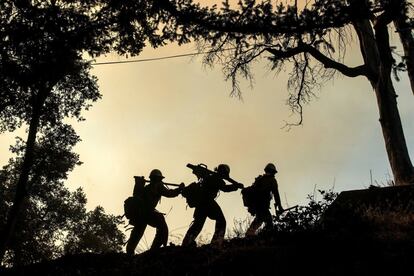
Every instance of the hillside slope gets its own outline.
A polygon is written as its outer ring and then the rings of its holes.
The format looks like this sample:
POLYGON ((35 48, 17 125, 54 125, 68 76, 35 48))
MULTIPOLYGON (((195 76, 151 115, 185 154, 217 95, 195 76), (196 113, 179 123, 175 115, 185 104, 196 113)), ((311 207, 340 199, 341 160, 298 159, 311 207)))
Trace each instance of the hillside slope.
POLYGON ((235 238, 224 242, 221 246, 213 245, 206 245, 198 247, 182 247, 172 245, 133 256, 121 253, 68 255, 55 260, 7 270, 0 270, 0 275, 198 275, 271 275, 275 274, 308 275, 412 275, 414 252, 414 186, 367 189, 343 192, 330 206, 336 195, 331 192, 321 192, 323 197, 322 201, 311 200, 308 206, 298 208, 287 213, 276 221, 274 230, 263 232, 253 238, 235 238))
POLYGON ((340 238, 333 238, 326 234, 316 233, 307 233, 283 234, 267 233, 251 239, 234 239, 226 242, 220 247, 208 245, 199 247, 187 248, 176 246, 170 246, 147 252, 131 257, 123 253, 103 254, 87 254, 68 256, 52 261, 14 269, 2 271, 4 275, 236 275, 259 275, 293 273, 317 275, 360 275, 364 274, 395 275, 403 274, 412 269, 412 260, 414 256, 414 243, 405 241, 377 240, 352 236, 340 238))

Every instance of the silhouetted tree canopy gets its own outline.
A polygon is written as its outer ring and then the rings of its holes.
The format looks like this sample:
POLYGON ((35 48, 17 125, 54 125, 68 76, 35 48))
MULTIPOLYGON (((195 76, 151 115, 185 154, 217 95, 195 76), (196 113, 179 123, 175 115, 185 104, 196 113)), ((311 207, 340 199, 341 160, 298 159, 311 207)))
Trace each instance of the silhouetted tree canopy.
MULTIPOLYGON (((6 224, 0 236, 0 260, 2 258, 17 221, 18 214, 29 191, 28 183, 33 167, 38 132, 45 134, 48 129, 60 124, 64 118, 69 117, 82 120, 81 112, 89 107, 91 103, 100 98, 96 78, 90 75, 90 59, 118 48, 124 39, 120 31, 122 23, 117 22, 116 12, 107 4, 118 2, 101 0, 81 1, 51 0, 47 1, 29 0, 5 0, 0 2, 0 132, 13 131, 17 128, 23 126, 28 128, 28 135, 25 145, 25 153, 22 157, 19 174, 14 175, 19 178, 16 183, 14 198, 6 224)), ((144 27, 144 31, 134 37, 135 44, 133 48, 133 53, 139 53, 144 44, 138 42, 153 34, 144 27)))
POLYGON ((101 206, 98 206, 92 211, 87 212, 78 223, 74 224, 65 241, 64 250, 65 254, 86 253, 84 252, 102 253, 118 251, 121 251, 124 244, 125 235, 119 230, 117 226, 123 223, 121 218, 116 216, 106 214, 101 206))
MULTIPOLYGON (((117 228, 122 221, 119 217, 106 214, 101 206, 92 211, 86 211, 86 196, 81 188, 71 192, 64 184, 68 174, 77 165, 81 164, 78 154, 73 153, 72 149, 80 139, 69 125, 59 125, 48 129, 40 135, 36 144, 33 164, 28 181, 28 187, 30 195, 25 201, 5 260, 6 264, 20 265, 58 257, 67 252, 73 253, 90 252, 98 253, 121 250, 124 240, 124 234, 117 228)), ((0 180, 2 184, 0 188, 1 201, 0 216, 0 229, 6 224, 6 215, 12 203, 25 150, 25 142, 18 137, 16 145, 11 148, 16 157, 10 159, 9 164, 0 169, 0 180)))
POLYGON ((1 44, 0 49, 0 94, 4 101, 0 113, 1 131, 12 130, 24 123, 30 124, 33 114, 33 109, 37 101, 44 102, 43 110, 40 121, 43 125, 56 123, 66 116, 72 116, 80 118, 80 111, 88 106, 88 101, 96 101, 100 96, 97 87, 95 78, 89 75, 90 64, 83 59, 82 54, 86 52, 94 56, 106 51, 109 29, 96 28, 103 23, 93 17, 100 17, 100 10, 92 12, 98 1, 71 1, 2 1, 0 9, 1 24, 0 33, 1 44))

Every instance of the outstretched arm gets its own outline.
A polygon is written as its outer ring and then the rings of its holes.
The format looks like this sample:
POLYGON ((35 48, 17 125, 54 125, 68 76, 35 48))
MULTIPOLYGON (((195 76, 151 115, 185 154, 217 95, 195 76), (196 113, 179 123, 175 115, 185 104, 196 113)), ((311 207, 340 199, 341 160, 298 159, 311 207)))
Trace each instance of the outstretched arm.
POLYGON ((165 197, 172 198, 178 196, 181 192, 184 187, 184 185, 182 182, 179 187, 175 189, 170 189, 168 188, 164 185, 162 185, 161 195, 165 197))
POLYGON ((220 186, 220 190, 224 192, 230 192, 235 191, 240 188, 240 189, 243 188, 243 184, 239 183, 234 183, 230 185, 226 185, 224 181, 222 181, 222 185, 220 186))
POLYGON ((279 196, 278 185, 276 179, 274 179, 274 183, 272 183, 272 188, 271 186, 273 196, 275 201, 275 210, 276 212, 280 211, 280 212, 284 210, 281 204, 280 195, 279 196))

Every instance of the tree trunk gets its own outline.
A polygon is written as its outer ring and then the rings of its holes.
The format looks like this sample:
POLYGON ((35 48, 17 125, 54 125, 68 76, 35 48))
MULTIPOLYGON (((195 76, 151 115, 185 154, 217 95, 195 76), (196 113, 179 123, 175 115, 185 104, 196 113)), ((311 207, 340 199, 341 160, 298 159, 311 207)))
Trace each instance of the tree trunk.
POLYGON ((389 161, 396 185, 414 184, 414 170, 409 155, 397 104, 397 96, 395 92, 391 78, 391 69, 392 59, 388 33, 387 25, 380 26, 376 27, 374 32, 370 22, 367 20, 363 20, 353 23, 358 36, 364 61, 368 69, 368 78, 375 92, 379 111, 380 121, 386 149, 389 161))
POLYGON ((391 168, 394 176, 395 184, 397 185, 414 184, 414 169, 411 162, 405 138, 397 105, 397 97, 392 84, 391 77, 381 74, 375 90, 380 116, 380 121, 384 138, 386 148, 391 168))
POLYGON ((404 52, 404 58, 406 63, 408 76, 410 81, 411 88, 414 95, 414 39, 411 31, 411 27, 407 24, 408 19, 405 12, 401 12, 400 16, 399 16, 394 20, 394 24, 400 37, 401 42, 403 46, 404 52))
POLYGON ((6 224, 1 234, 0 241, 0 264, 3 261, 7 248, 8 243, 12 237, 19 213, 24 203, 27 193, 27 184, 34 157, 34 148, 42 110, 48 91, 47 89, 41 89, 35 99, 30 123, 28 136, 26 144, 26 149, 20 176, 17 183, 16 192, 12 206, 9 211, 6 224))
POLYGON ((380 54, 380 61, 379 76, 375 89, 380 116, 380 121, 387 151, 394 177, 396 185, 414 184, 414 169, 411 162, 397 105, 397 96, 394 89, 391 77, 392 66, 394 61, 392 55, 388 27, 388 22, 383 23, 379 19, 375 27, 374 25, 377 49, 380 54))

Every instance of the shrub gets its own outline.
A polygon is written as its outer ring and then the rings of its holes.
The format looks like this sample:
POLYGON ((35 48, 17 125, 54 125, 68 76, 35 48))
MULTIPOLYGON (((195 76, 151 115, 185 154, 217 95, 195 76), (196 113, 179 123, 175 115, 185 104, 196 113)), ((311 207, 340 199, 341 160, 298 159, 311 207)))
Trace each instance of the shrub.
POLYGON ((316 230, 320 225, 319 223, 322 216, 330 204, 334 201, 338 194, 333 192, 333 188, 326 191, 324 190, 318 190, 318 193, 323 197, 318 201, 315 194, 306 196, 309 201, 308 205, 304 206, 299 206, 296 208, 288 211, 278 216, 274 216, 274 231, 283 232, 298 232, 303 231, 316 230))

